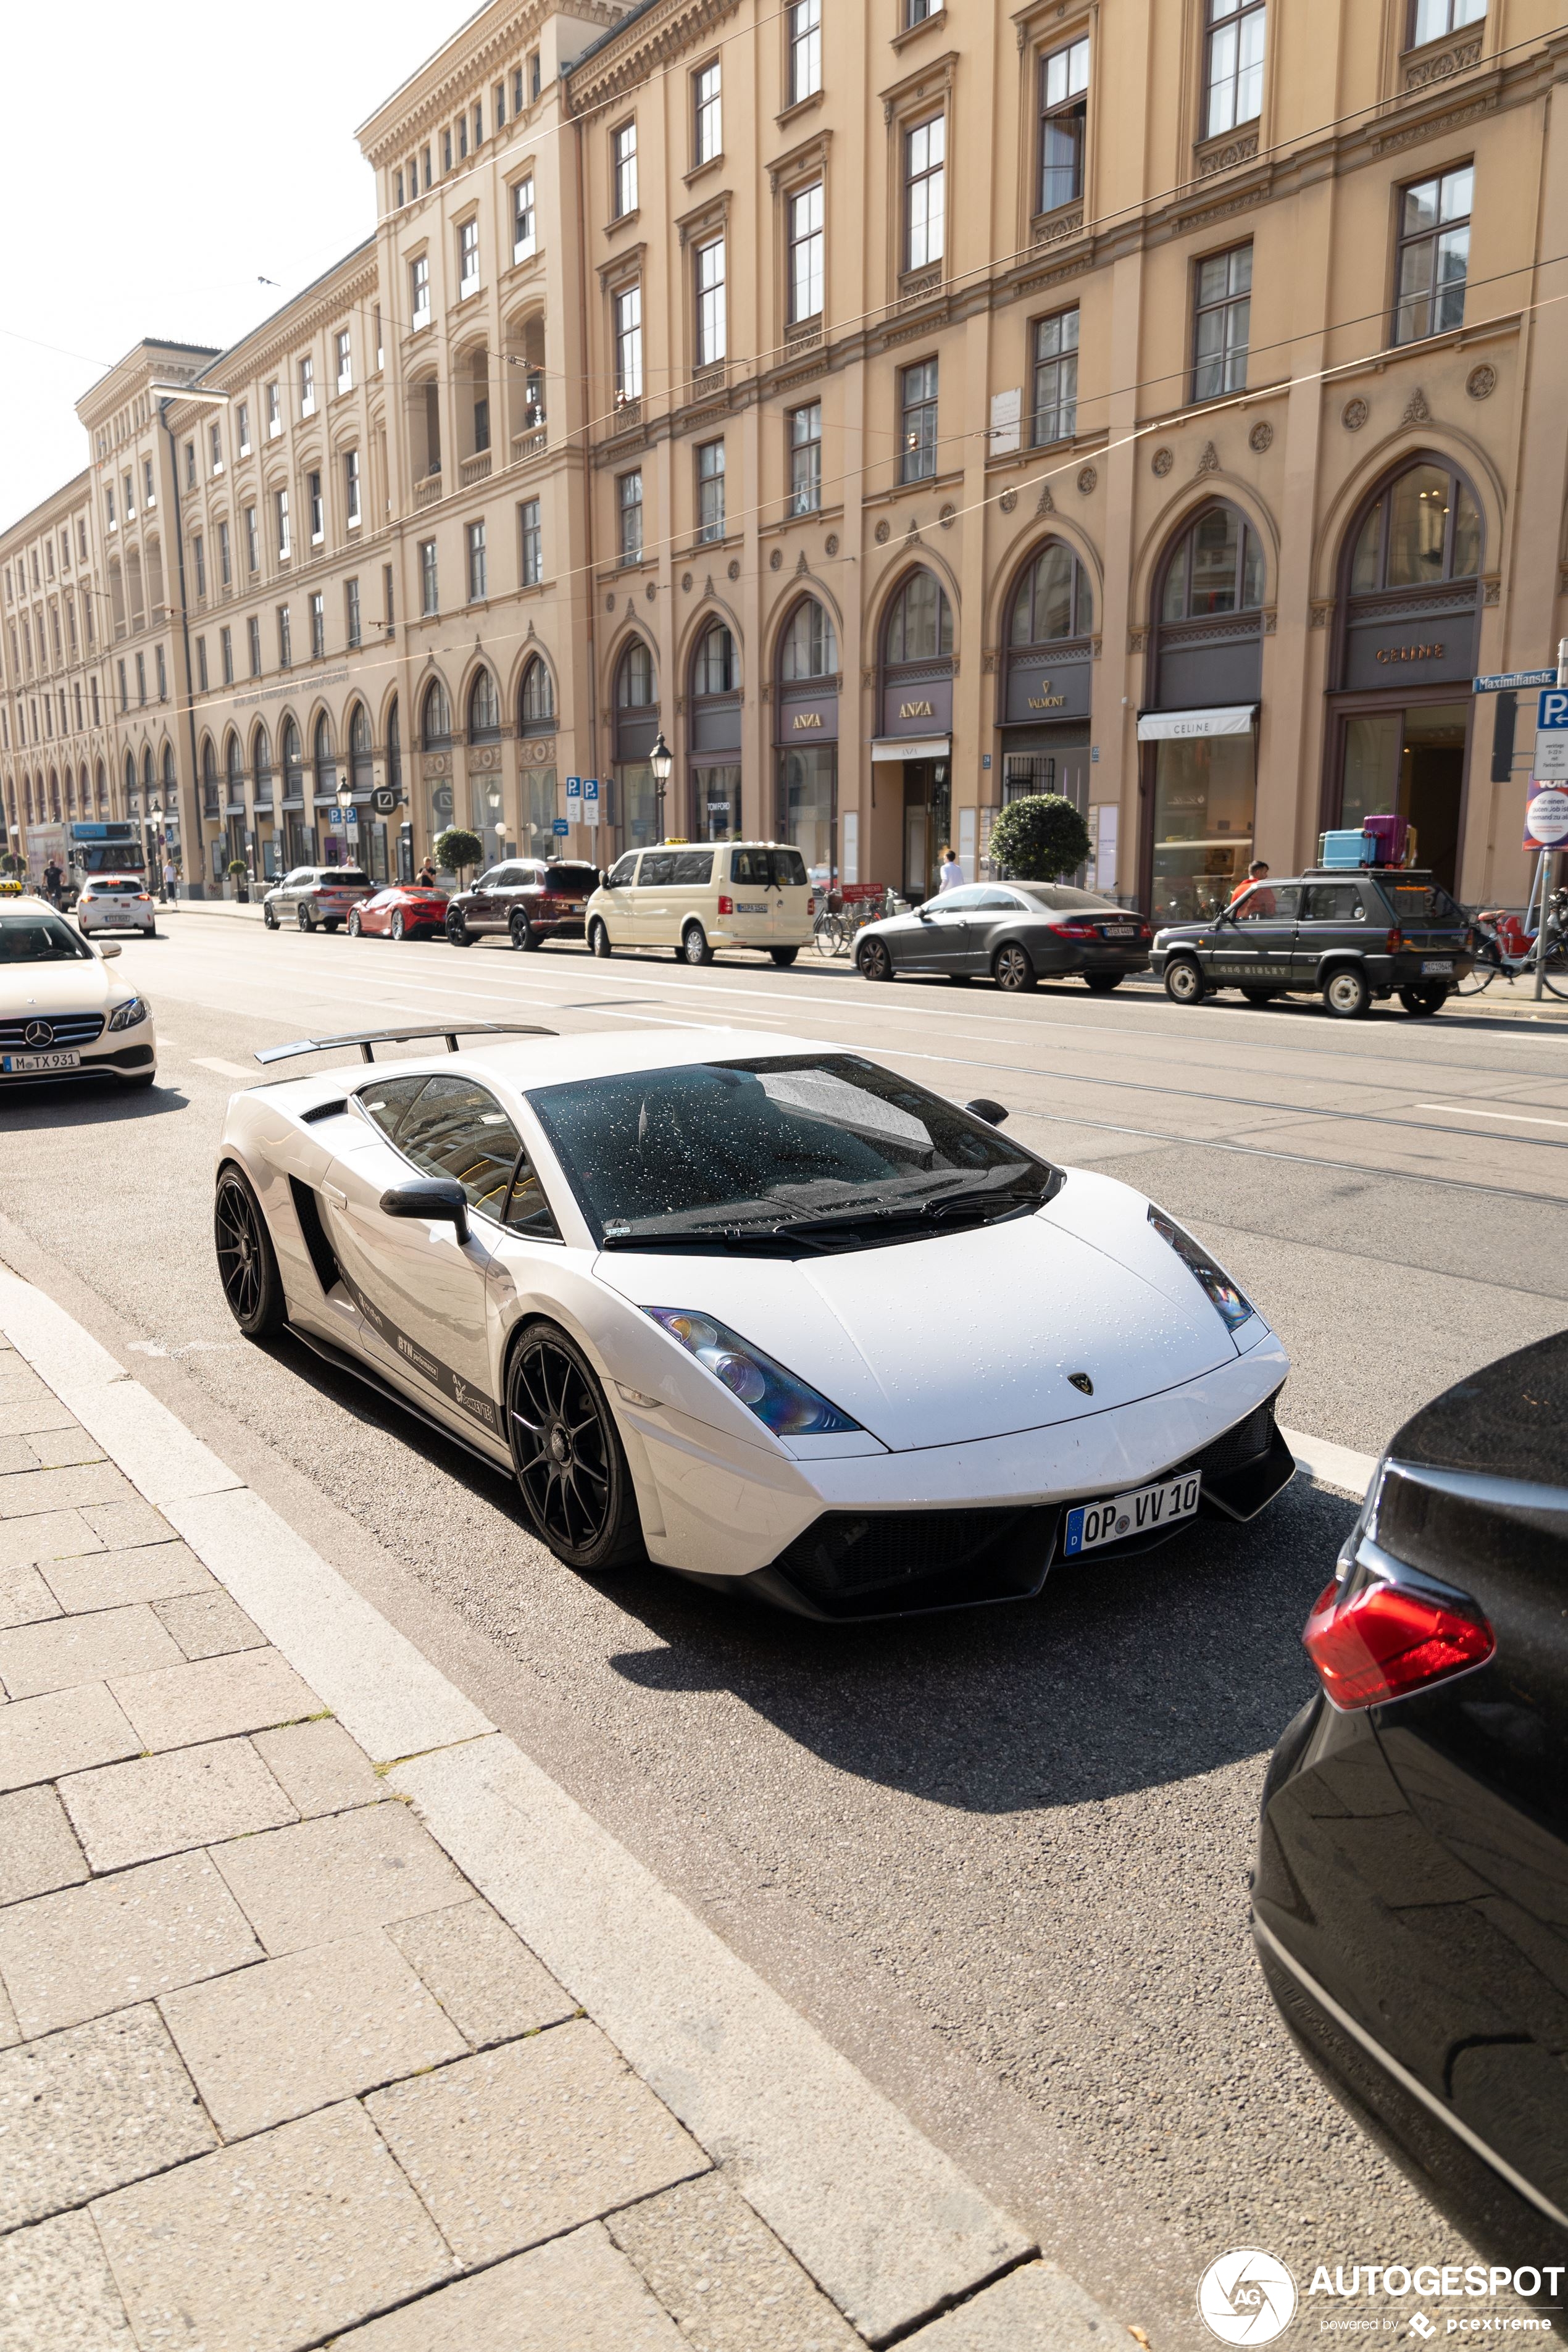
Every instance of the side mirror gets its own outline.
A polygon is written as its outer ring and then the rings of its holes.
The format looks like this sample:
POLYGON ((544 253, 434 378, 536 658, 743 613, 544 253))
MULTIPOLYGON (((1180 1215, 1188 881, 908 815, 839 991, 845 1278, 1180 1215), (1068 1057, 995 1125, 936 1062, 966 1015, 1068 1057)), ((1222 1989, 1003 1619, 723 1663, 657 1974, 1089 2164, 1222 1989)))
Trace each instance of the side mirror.
POLYGON ((991 1098, 980 1097, 973 1100, 965 1106, 970 1114, 995 1127, 1003 1126, 1010 1116, 1006 1108, 991 1098))
POLYGON ((923 921, 928 921, 931 919, 931 909, 929 904, 922 904, 915 909, 918 918, 923 921))
POLYGON ((419 1218, 452 1223, 458 1243, 466 1243, 469 1236, 467 1198, 461 1185, 452 1178, 413 1179, 383 1192, 378 1205, 386 1216, 409 1219, 419 1218))
POLYGON ((117 943, 107 943, 100 946, 98 951, 101 959, 106 961, 117 958, 121 954, 121 946, 117 943))

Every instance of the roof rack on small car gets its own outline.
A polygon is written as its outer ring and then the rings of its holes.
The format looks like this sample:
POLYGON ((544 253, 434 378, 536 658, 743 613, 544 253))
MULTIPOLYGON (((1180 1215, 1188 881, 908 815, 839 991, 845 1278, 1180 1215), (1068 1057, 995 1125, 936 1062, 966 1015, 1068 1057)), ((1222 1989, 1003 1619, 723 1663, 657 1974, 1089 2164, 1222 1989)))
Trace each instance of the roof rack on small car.
POLYGON ((314 1053, 358 1046, 365 1063, 374 1063, 374 1045, 443 1037, 450 1053, 458 1053, 459 1034, 554 1036, 560 1033, 541 1025, 474 1022, 404 1030, 382 1030, 347 1034, 318 1039, 303 1039, 256 1052, 254 1058, 262 1065, 314 1053))

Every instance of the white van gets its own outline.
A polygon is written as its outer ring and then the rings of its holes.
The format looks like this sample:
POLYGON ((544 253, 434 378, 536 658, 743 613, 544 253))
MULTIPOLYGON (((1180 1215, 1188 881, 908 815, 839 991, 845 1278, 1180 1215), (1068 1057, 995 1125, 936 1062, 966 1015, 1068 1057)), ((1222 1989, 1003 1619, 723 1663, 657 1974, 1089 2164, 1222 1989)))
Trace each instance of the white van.
POLYGON ((768 952, 776 965, 788 967, 812 939, 816 903, 802 855, 796 847, 770 843, 723 843, 700 845, 668 842, 656 848, 627 852, 605 877, 584 910, 586 937, 591 952, 603 958, 620 949, 668 949, 692 965, 709 964, 719 949, 747 948, 768 952))

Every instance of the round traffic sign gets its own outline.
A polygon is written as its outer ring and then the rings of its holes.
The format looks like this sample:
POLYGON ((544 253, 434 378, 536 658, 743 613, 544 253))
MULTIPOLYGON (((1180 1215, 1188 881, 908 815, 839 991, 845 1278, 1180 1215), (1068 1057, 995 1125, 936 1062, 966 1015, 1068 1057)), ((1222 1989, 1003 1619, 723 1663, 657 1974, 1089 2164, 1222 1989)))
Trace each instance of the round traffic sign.
POLYGON ((1542 847, 1555 848, 1568 839, 1568 789, 1551 785, 1536 793, 1526 805, 1526 833, 1542 847))

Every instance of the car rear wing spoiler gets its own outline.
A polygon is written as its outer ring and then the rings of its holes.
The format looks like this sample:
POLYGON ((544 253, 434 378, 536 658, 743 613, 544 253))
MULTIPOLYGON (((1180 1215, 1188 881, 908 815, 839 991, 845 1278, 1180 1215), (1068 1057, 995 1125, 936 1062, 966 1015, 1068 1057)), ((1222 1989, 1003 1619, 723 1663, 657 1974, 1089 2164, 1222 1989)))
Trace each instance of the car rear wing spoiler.
POLYGON ((527 1035, 554 1036, 560 1033, 542 1025, 476 1022, 404 1030, 382 1030, 347 1034, 318 1039, 303 1039, 256 1052, 254 1058, 262 1065, 315 1053, 358 1047, 365 1064, 374 1062, 374 1046, 443 1037, 450 1053, 459 1052, 458 1037, 469 1034, 493 1036, 527 1035))

